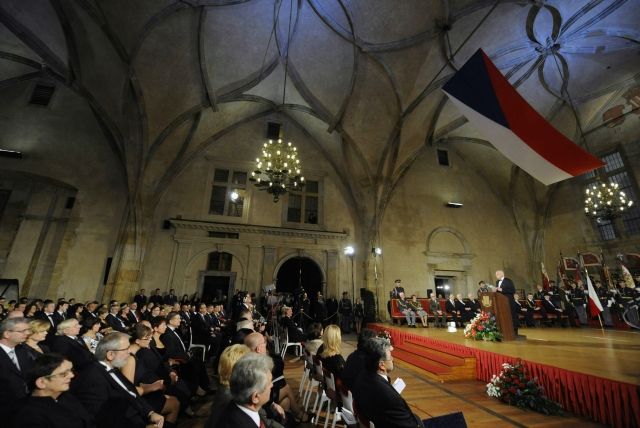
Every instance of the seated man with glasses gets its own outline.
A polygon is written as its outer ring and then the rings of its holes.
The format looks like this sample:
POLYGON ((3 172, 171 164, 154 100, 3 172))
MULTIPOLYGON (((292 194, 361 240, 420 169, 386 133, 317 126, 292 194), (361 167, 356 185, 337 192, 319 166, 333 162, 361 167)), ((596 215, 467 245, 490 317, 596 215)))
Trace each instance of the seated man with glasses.
POLYGON ((8 417, 14 414, 14 404, 27 396, 28 392, 25 375, 28 370, 32 367, 33 362, 29 357, 27 352, 22 345, 25 341, 30 333, 29 320, 21 317, 7 319, 0 323, 0 415, 5 415, 8 417))
POLYGON ((98 361, 91 364, 78 373, 71 387, 72 392, 89 412, 95 416, 97 428, 118 427, 142 428, 149 424, 160 427, 164 425, 169 426, 173 424, 164 424, 164 417, 154 412, 152 408, 140 397, 136 388, 119 370, 124 366, 129 356, 130 347, 128 335, 120 332, 112 332, 99 342, 94 355, 98 361))
POLYGON ((26 374, 29 387, 32 391, 31 396, 26 401, 14 419, 14 427, 26 426, 33 427, 68 428, 82 428, 95 426, 94 420, 75 397, 68 392, 70 383, 74 376, 72 363, 58 354, 42 354, 37 357, 32 368, 26 374))

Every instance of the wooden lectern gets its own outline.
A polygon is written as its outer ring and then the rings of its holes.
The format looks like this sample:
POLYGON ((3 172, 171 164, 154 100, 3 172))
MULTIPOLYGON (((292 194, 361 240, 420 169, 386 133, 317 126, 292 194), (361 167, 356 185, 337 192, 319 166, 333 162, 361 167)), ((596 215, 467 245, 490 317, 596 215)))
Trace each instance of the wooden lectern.
POLYGON ((511 305, 508 297, 499 292, 482 292, 479 296, 481 311, 493 313, 496 318, 497 325, 503 336, 503 341, 509 341, 517 339, 513 328, 513 323, 511 313, 511 305))

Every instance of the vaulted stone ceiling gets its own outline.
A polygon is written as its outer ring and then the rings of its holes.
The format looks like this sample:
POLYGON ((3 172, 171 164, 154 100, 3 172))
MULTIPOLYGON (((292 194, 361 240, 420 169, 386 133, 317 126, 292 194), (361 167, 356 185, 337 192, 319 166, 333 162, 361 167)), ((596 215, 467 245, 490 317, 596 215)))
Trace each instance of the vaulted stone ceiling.
MULTIPOLYGON (((314 141, 318 152, 331 163, 362 225, 375 230, 395 185, 424 149, 434 144, 449 144, 480 170, 487 157, 477 148, 485 144, 440 91, 442 84, 481 46, 523 96, 570 138, 578 141, 576 122, 567 104, 567 90, 578 107, 581 123, 588 128, 599 126, 619 98, 640 81, 640 2, 636 0, 515 1, 449 0, 182 0, 2 0, 0 10, 0 89, 29 79, 52 78, 68 86, 88 101, 123 167, 128 181, 133 217, 152 210, 176 174, 229 130, 276 112, 293 122, 314 141), (282 106, 285 60, 288 53, 286 100, 282 106)), ((486 178, 499 190, 508 188, 513 172, 510 163, 491 169, 486 178)), ((635 107, 631 104, 617 108, 606 120, 627 114, 635 107)))

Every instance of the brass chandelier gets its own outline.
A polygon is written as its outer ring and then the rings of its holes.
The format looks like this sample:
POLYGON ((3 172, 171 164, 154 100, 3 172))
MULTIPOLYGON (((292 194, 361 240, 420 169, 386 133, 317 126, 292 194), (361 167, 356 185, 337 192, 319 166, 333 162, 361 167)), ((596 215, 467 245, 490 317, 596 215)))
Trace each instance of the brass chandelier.
POLYGON ((587 187, 585 191, 586 194, 584 210, 586 215, 598 219, 611 220, 618 216, 623 214, 625 210, 629 208, 633 205, 633 201, 628 199, 624 191, 620 191, 618 183, 611 181, 606 183, 601 179, 599 175, 596 175, 596 181, 587 187))
POLYGON ((304 183, 304 178, 301 174, 301 162, 297 155, 297 148, 290 142, 284 143, 281 138, 275 141, 271 140, 263 144, 262 151, 262 156, 256 159, 256 169, 251 174, 249 180, 253 182, 256 187, 261 190, 265 190, 269 193, 273 194, 273 201, 278 202, 280 195, 285 193, 290 190, 300 190, 304 183))

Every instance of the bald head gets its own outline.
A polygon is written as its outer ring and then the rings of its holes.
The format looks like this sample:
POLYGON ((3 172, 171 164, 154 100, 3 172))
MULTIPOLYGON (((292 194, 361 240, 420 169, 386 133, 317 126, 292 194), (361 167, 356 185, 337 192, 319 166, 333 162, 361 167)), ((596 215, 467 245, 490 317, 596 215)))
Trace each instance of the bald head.
POLYGON ((495 275, 498 280, 502 280, 504 277, 505 276, 503 271, 501 270, 497 270, 499 271, 496 271, 495 275))
POLYGON ((244 339, 244 344, 248 347, 254 352, 264 354, 266 354, 266 341, 264 337, 261 333, 255 332, 247 335, 244 339))

